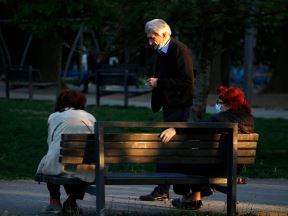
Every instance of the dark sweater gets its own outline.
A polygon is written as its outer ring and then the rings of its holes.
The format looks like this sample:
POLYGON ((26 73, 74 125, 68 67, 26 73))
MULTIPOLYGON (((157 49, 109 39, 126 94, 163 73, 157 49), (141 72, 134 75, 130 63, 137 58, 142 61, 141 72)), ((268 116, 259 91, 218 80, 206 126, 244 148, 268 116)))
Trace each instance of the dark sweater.
POLYGON ((168 49, 167 53, 159 54, 157 56, 155 68, 155 77, 158 78, 157 88, 153 89, 151 105, 154 112, 158 111, 163 107, 183 107, 192 105, 194 84, 194 77, 192 59, 191 51, 187 46, 182 43, 171 38, 168 49))

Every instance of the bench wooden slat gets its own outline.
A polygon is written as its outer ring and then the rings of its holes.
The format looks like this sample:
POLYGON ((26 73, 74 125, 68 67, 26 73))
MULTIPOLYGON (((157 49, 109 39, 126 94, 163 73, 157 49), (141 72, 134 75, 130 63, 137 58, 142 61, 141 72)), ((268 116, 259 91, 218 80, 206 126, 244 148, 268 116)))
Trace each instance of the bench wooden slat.
POLYGON ((246 165, 249 164, 254 164, 255 162, 255 157, 238 157, 237 159, 237 163, 240 164, 246 165))
POLYGON ((77 140, 62 140, 61 143, 61 148, 78 149, 82 149, 86 148, 86 146, 93 148, 95 148, 95 137, 94 140, 83 141, 77 140))
MULTIPOLYGON (((121 157, 111 157, 107 156, 106 155, 105 160, 107 164, 119 164, 121 163, 126 164, 124 163, 131 164, 141 164, 160 163, 166 163, 170 164, 174 161, 178 161, 178 164, 186 164, 191 163, 191 158, 194 160, 193 164, 208 164, 219 163, 222 161, 218 158, 200 157, 173 157, 169 158, 169 161, 167 161, 167 156, 159 157, 146 156, 146 157, 131 156, 121 157)), ((74 157, 64 156, 66 157, 61 157, 60 162, 63 164, 83 164, 83 157, 74 157)))
POLYGON ((142 184, 140 185, 167 184, 226 184, 227 182, 227 178, 216 178, 211 177, 209 178, 201 176, 194 175, 190 175, 178 173, 108 173, 106 176, 106 182, 105 182, 108 186, 109 184, 113 185, 116 184, 127 185, 142 184))
POLYGON ((85 141, 90 140, 95 140, 95 134, 62 134, 62 135, 61 139, 64 140, 72 140, 70 141, 75 140, 85 141))
POLYGON ((221 159, 217 158, 209 157, 169 157, 169 161, 167 161, 167 157, 166 156, 160 157, 162 156, 152 157, 153 156, 140 157, 130 156, 124 157, 118 158, 120 157, 112 157, 106 156, 105 159, 106 163, 109 164, 128 163, 139 164, 148 163, 155 163, 176 164, 175 161, 177 161, 177 164, 191 164, 191 160, 193 159, 193 164, 213 164, 213 163, 217 164, 221 163, 221 159))
MULTIPOLYGON (((116 140, 121 142, 122 140, 125 141, 161 141, 160 137, 159 136, 160 130, 159 133, 145 133, 139 134, 141 133, 117 134, 106 134, 104 135, 104 139, 108 142, 112 141, 112 142, 116 140)), ((221 134, 212 134, 206 133, 208 134, 199 134, 181 135, 177 135, 174 137, 173 137, 172 141, 188 141, 189 139, 196 140, 209 140, 207 141, 214 140, 220 140, 221 134)))
POLYGON ((239 150, 240 149, 256 149, 257 147, 257 142, 253 141, 254 142, 250 141, 246 141, 244 142, 238 142, 237 146, 239 150))
MULTIPOLYGON (((177 155, 178 157, 182 157, 188 156, 186 157, 201 156, 218 156, 222 153, 217 150, 212 149, 207 150, 197 149, 187 149, 184 151, 181 149, 166 149, 162 150, 158 149, 126 149, 124 152, 123 149, 111 149, 105 155, 106 157, 110 157, 115 156, 113 157, 132 156, 139 156, 137 157, 149 155, 154 156, 164 156, 164 157, 177 155)), ((76 149, 61 149, 60 154, 63 155, 76 156, 84 157, 85 153, 85 151, 76 149)), ((250 153, 245 151, 243 154, 246 155, 250 153)))
POLYGON ((115 156, 113 157, 132 156, 139 156, 139 157, 143 156, 145 157, 146 155, 164 157, 173 156, 177 155, 177 158, 183 157, 187 157, 202 156, 204 157, 207 156, 209 157, 218 156, 222 153, 221 152, 211 149, 213 150, 191 149, 186 149, 184 152, 183 149, 165 149, 159 150, 161 149, 126 149, 126 151, 122 151, 122 149, 118 150, 119 149, 111 149, 106 155, 105 153, 105 157, 110 157, 115 156))
POLYGON ((241 149, 237 151, 237 156, 240 157, 247 156, 245 157, 250 156, 255 157, 256 155, 256 150, 243 150, 241 149))
MULTIPOLYGON (((202 141, 184 142, 173 141, 168 143, 163 143, 159 140, 160 141, 149 141, 151 142, 145 141, 119 141, 115 140, 112 142, 109 141, 105 142, 105 149, 110 149, 108 148, 115 149, 115 148, 122 149, 138 148, 141 149, 153 149, 157 148, 158 149, 175 148, 179 149, 184 148, 204 148, 202 149, 212 148, 217 149, 219 146, 219 142, 215 141, 215 142, 202 141)), ((74 141, 70 141, 63 140, 61 146, 62 148, 73 149, 83 149, 88 147, 89 148, 95 148, 95 140, 93 141, 90 140, 86 142, 74 141)))
POLYGON ((210 148, 215 149, 219 147, 219 142, 207 142, 203 141, 189 142, 190 141, 184 142, 180 142, 174 141, 167 143, 162 143, 161 141, 153 142, 149 142, 145 141, 141 142, 142 141, 130 142, 126 142, 122 141, 118 142, 111 142, 107 141, 109 142, 105 142, 105 149, 123 148, 130 148, 128 149, 136 148, 155 149, 176 149, 174 148, 181 149, 185 149, 190 148, 188 149, 195 148, 201 148, 205 149, 210 148))
POLYGON ((259 134, 255 133, 250 133, 252 134, 238 134, 238 142, 243 141, 258 141, 259 137, 259 134))

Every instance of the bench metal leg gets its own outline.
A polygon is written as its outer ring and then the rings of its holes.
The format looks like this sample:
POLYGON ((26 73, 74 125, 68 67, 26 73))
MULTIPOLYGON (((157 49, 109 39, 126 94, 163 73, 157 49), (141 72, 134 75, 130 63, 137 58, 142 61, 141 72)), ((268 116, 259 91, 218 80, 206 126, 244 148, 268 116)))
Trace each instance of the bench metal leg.
POLYGON ((96 215, 99 216, 104 216, 105 214, 105 189, 104 172, 105 174, 104 165, 104 146, 103 127, 99 126, 98 122, 96 122, 95 127, 95 133, 96 143, 95 141, 96 149, 96 170, 95 168, 96 174, 96 215))
POLYGON ((105 190, 104 181, 99 180, 96 187, 96 215, 99 216, 104 216, 105 214, 105 190))
POLYGON ((228 170, 227 195, 227 215, 230 216, 236 216, 236 194, 237 168, 237 141, 238 143, 237 136, 238 138, 237 128, 234 128, 233 132, 233 136, 229 135, 229 139, 231 140, 230 144, 227 149, 228 151, 228 161, 227 166, 228 170))

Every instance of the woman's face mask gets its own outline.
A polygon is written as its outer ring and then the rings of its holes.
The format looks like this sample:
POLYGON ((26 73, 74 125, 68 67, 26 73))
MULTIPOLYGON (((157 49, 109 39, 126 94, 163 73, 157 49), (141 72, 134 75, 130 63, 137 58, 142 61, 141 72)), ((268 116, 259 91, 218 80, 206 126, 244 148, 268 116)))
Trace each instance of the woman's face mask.
POLYGON ((216 102, 215 107, 215 111, 216 113, 220 113, 221 112, 222 104, 216 102))

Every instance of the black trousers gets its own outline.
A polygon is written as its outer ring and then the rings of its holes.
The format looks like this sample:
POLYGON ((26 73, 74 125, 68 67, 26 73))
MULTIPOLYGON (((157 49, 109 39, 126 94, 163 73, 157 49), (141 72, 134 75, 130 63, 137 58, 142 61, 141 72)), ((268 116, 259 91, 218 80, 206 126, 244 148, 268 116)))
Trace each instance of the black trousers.
MULTIPOLYGON (((82 200, 84 197, 85 193, 84 191, 85 187, 84 185, 80 185, 68 184, 63 186, 66 192, 66 194, 72 196, 73 198, 82 200)), ((60 199, 60 186, 62 185, 56 184, 47 183, 47 187, 50 194, 50 198, 53 199, 60 199)))
MULTIPOLYGON (((221 165, 194 165, 182 164, 184 165, 171 167, 171 169, 177 170, 178 171, 182 173, 206 176, 221 177, 227 176, 227 170, 225 166, 221 165)), ((204 187, 210 187, 210 185, 206 185, 198 184, 194 185, 184 184, 180 184, 178 185, 173 185, 173 190, 176 194, 181 195, 186 195, 191 192, 201 192, 204 187)), ((243 165, 237 165, 237 173, 241 172, 243 168, 243 165)))
MULTIPOLYGON (((191 107, 189 106, 187 107, 175 107, 177 108, 171 107, 163 107, 163 120, 166 122, 186 122, 189 120, 191 107)), ((168 172, 172 171, 173 164, 156 164, 156 171, 159 172, 168 172)), ((160 184, 153 190, 160 193, 164 193, 169 194, 170 185, 168 184, 160 184)))

